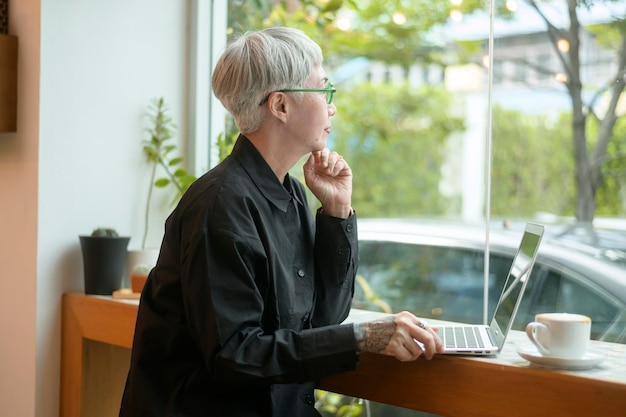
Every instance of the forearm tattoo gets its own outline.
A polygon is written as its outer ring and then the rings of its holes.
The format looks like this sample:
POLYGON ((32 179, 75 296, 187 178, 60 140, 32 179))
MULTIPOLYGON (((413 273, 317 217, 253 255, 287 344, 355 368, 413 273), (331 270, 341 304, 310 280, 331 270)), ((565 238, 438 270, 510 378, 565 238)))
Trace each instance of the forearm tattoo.
POLYGON ((364 351, 378 353, 383 353, 396 329, 395 317, 386 318, 369 322, 357 323, 354 324, 354 331, 357 342, 357 347, 359 351, 364 351))

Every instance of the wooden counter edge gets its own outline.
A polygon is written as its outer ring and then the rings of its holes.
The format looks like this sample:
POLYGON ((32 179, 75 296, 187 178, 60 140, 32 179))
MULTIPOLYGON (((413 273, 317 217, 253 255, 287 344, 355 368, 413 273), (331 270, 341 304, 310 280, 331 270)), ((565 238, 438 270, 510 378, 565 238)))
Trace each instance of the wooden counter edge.
POLYGON ((391 357, 369 353, 360 353, 360 362, 356 370, 323 379, 316 385, 320 389, 406 408, 448 416, 478 417, 515 415, 520 417, 525 416, 548 415, 555 417, 589 416, 594 415, 613 416, 622 415, 626 409, 626 385, 528 366, 517 366, 483 361, 461 356, 437 356, 429 361, 422 357, 413 362, 401 362, 391 357))
MULTIPOLYGON (((356 397, 449 416, 494 416, 509 415, 513 409, 518 416, 542 415, 539 410, 550 410, 551 416, 620 415, 626 408, 626 385, 541 369, 488 362, 465 357, 437 356, 431 361, 420 358, 414 362, 402 362, 384 355, 361 353, 358 370, 323 379, 318 384, 318 388, 356 397)), ((64 294, 63 298, 62 333, 61 417, 79 417, 82 388, 83 340, 89 339, 131 349, 138 305, 78 294, 64 294)))

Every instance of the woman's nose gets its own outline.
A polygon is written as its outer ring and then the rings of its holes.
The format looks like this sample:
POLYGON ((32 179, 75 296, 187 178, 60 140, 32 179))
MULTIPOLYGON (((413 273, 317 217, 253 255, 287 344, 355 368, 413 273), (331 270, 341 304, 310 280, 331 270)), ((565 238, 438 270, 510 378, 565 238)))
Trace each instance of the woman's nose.
POLYGON ((336 113, 336 109, 335 105, 331 103, 331 104, 328 105, 328 113, 330 117, 334 116, 336 113))

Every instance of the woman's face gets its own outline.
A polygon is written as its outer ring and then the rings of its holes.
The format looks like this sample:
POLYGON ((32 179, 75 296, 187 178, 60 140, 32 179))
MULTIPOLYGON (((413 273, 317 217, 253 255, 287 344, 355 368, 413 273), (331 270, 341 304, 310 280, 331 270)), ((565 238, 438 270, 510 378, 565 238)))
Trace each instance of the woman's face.
MULTIPOLYGON (((335 115, 336 111, 334 104, 326 104, 326 94, 322 92, 306 92, 302 94, 302 100, 298 103, 294 100, 294 111, 290 118, 291 130, 300 143, 305 147, 304 154, 313 151, 319 151, 326 147, 327 136, 330 134, 331 124, 330 118, 335 115)), ((317 89, 322 89, 326 88, 328 81, 326 73, 321 66, 315 67, 304 88, 317 89)))

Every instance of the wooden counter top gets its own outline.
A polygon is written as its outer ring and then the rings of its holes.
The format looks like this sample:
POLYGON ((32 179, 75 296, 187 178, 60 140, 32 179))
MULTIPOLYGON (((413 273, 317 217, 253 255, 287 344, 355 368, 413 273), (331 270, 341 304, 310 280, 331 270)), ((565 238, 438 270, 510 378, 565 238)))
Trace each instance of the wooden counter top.
MULTIPOLYGON (((591 348, 607 352, 607 359, 595 369, 581 371, 557 371, 534 367, 516 353, 518 346, 529 344, 524 333, 512 331, 500 356, 485 358, 440 355, 429 361, 419 357, 418 361, 405 363, 383 355, 363 353, 357 370, 322 380, 318 386, 325 390, 447 416, 532 416, 549 415, 554 417, 597 416, 626 416, 626 345, 592 341, 591 348)), ((96 404, 106 392, 95 394, 84 385, 90 385, 84 371, 89 355, 85 345, 89 340, 127 349, 131 348, 138 304, 138 300, 119 300, 109 297, 66 294, 63 298, 62 360, 60 416, 65 417, 112 415, 119 398, 109 399, 109 409, 96 404)), ((366 320, 381 314, 354 310, 347 321, 366 320)), ((121 379, 128 367, 127 361, 115 378, 121 379)), ((116 363, 105 363, 100 369, 109 370, 116 363)), ((118 387, 115 395, 119 395, 122 387, 118 387)), ((116 383, 123 385, 124 379, 116 383)))

